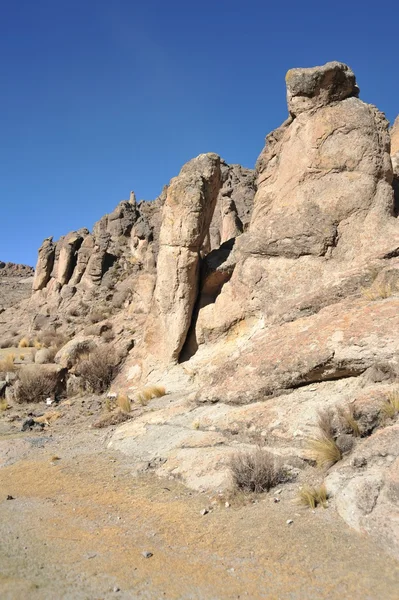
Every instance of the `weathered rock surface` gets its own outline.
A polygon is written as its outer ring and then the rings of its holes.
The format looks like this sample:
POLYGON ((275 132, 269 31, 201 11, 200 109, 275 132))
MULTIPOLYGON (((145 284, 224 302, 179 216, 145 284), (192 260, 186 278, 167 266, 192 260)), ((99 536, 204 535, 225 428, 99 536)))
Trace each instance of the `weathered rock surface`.
POLYGON ((50 279, 54 263, 55 253, 55 246, 53 242, 53 238, 49 236, 43 243, 39 250, 38 260, 36 265, 34 281, 33 282, 33 290, 40 290, 46 286, 50 279))
POLYGON ((186 164, 176 178, 172 180, 168 188, 166 200, 163 209, 163 217, 160 234, 160 246, 157 267, 158 271, 152 306, 146 326, 145 343, 151 353, 166 363, 177 360, 186 338, 191 321, 192 314, 198 291, 200 251, 211 222, 221 184, 220 159, 216 154, 203 154, 186 164))
POLYGON ((216 154, 203 154, 187 163, 153 203, 137 202, 134 193, 88 231, 72 232, 55 243, 49 237, 40 249, 32 299, 19 312, 5 311, 4 330, 10 331, 13 318, 36 330, 43 328, 66 332, 73 338, 55 357, 60 366, 73 370, 81 345, 102 343, 109 335, 118 349, 124 348, 126 359, 112 389, 135 393, 137 387, 157 383, 166 386, 169 395, 152 403, 150 409, 114 432, 110 444, 130 456, 135 469, 154 469, 158 475, 177 476, 195 489, 225 489, 230 483, 228 460, 234 451, 253 448, 260 441, 300 479, 302 470, 310 469, 305 440, 317 431, 318 409, 352 404, 360 412, 364 439, 354 439, 343 429, 338 435, 345 459, 328 472, 327 482, 338 511, 353 527, 370 532, 394 551, 395 526, 389 532, 389 519, 397 518, 397 451, 394 439, 398 417, 384 430, 380 419, 381 403, 398 380, 399 276, 399 159, 398 122, 390 132, 384 114, 360 100, 354 73, 345 65, 336 62, 309 69, 293 69, 286 75, 289 118, 268 136, 254 172, 237 165, 228 165, 216 154))

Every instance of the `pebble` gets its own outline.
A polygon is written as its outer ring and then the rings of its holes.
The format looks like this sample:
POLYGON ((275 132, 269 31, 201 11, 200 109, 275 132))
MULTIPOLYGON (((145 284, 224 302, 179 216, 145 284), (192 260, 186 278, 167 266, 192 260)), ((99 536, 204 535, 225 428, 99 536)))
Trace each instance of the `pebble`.
POLYGON ((276 490, 275 493, 276 494, 281 494, 282 493, 282 489, 278 489, 280 490, 276 490))
POLYGON ((294 521, 292 519, 288 519, 286 522, 287 525, 289 525, 293 524, 294 521))
POLYGON ((200 514, 203 516, 209 513, 209 510, 205 508, 201 510, 200 514))
POLYGON ((120 591, 120 588, 118 586, 114 586, 113 591, 114 593, 115 591, 115 593, 120 591))
POLYGON ((6 501, 7 500, 14 500, 15 498, 11 495, 7 495, 6 501))
POLYGON ((148 551, 144 551, 143 553, 142 551, 142 556, 145 558, 151 558, 153 555, 153 553, 148 551))
POLYGON ((274 497, 273 500, 274 503, 276 503, 280 502, 280 498, 278 498, 274 497))
POLYGON ((225 502, 225 507, 228 508, 230 507, 230 503, 229 502, 225 502))

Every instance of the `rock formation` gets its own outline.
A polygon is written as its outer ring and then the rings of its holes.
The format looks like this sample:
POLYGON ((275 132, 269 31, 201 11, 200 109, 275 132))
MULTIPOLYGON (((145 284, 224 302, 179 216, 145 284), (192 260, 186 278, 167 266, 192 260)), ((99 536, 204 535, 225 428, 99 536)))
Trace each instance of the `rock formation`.
MULTIPOLYGON (((333 62, 320 67, 290 70, 286 77, 289 118, 267 137, 254 172, 237 165, 227 165, 217 154, 203 154, 188 162, 154 202, 137 202, 134 192, 94 226, 92 233, 82 228, 54 242, 49 237, 40 248, 31 299, 17 316, 35 330, 52 328, 76 337, 59 351, 56 359, 69 369, 75 345, 102 343, 102 334, 113 328, 114 342, 125 358, 112 390, 125 390, 132 398, 140 387, 152 382, 164 384, 171 396, 138 419, 125 424, 112 436, 111 445, 130 455, 134 464, 158 462, 157 474, 182 477, 187 484, 200 490, 228 486, 227 459, 235 450, 262 441, 269 450, 287 462, 289 470, 298 474, 309 466, 304 447, 307 437, 316 433, 319 408, 354 405, 361 416, 365 440, 355 440, 354 451, 329 471, 326 481, 340 514, 354 527, 376 534, 392 549, 395 544, 395 525, 388 531, 385 523, 396 513, 399 451, 394 438, 398 428, 393 422, 383 429, 376 406, 398 380, 399 238, 399 120, 390 131, 383 113, 360 100, 354 72, 343 63, 333 62)), ((4 331, 11 327, 13 312, 3 322, 4 331)))

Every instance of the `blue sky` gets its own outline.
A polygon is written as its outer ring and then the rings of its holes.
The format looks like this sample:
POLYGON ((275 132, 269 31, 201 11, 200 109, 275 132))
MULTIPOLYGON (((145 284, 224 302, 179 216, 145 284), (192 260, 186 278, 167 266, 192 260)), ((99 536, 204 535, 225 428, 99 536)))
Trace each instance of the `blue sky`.
POLYGON ((286 119, 284 74, 290 67, 318 65, 334 59, 348 63, 355 71, 363 100, 376 104, 392 122, 399 112, 399 87, 397 41, 399 10, 398 1, 388 0, 377 7, 366 0, 305 1, 270 2, 255 0, 203 0, 197 3, 184 0, 0 0, 0 187, 1 214, 0 260, 34 264, 42 239, 50 235, 56 237, 83 226, 89 227, 134 189, 139 199, 153 199, 186 161, 202 152, 218 152, 226 161, 252 167, 264 143, 264 136, 286 119))

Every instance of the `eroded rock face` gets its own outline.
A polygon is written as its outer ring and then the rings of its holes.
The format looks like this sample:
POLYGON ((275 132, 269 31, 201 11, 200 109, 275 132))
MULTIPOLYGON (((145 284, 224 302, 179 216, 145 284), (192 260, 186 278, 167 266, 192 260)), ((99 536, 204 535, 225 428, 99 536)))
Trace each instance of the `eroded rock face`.
POLYGON ((33 284, 33 289, 34 291, 43 289, 49 281, 53 267, 55 254, 55 245, 51 236, 45 240, 39 250, 38 260, 36 266, 33 284))
POLYGON ((221 184, 220 157, 214 154, 203 154, 186 164, 176 178, 169 185, 163 211, 157 269, 157 279, 152 306, 146 328, 145 343, 153 355, 166 363, 177 360, 187 335, 198 290, 200 251, 211 222, 221 184))
MULTIPOLYGON (((313 312, 340 298, 360 291, 365 284, 365 276, 372 263, 395 255, 399 247, 399 230, 394 208, 392 167, 389 151, 390 144, 387 120, 375 107, 365 104, 354 96, 356 89, 353 72, 338 63, 321 68, 289 71, 288 82, 289 98, 300 100, 300 109, 290 109, 294 114, 279 128, 268 136, 257 164, 257 189, 249 230, 237 239, 234 250, 236 266, 230 282, 225 285, 215 304, 205 307, 198 317, 197 338, 203 344, 219 332, 225 332, 236 322, 252 314, 279 321, 298 317, 305 311, 313 312)), ((380 261, 376 268, 384 268, 380 261)))

